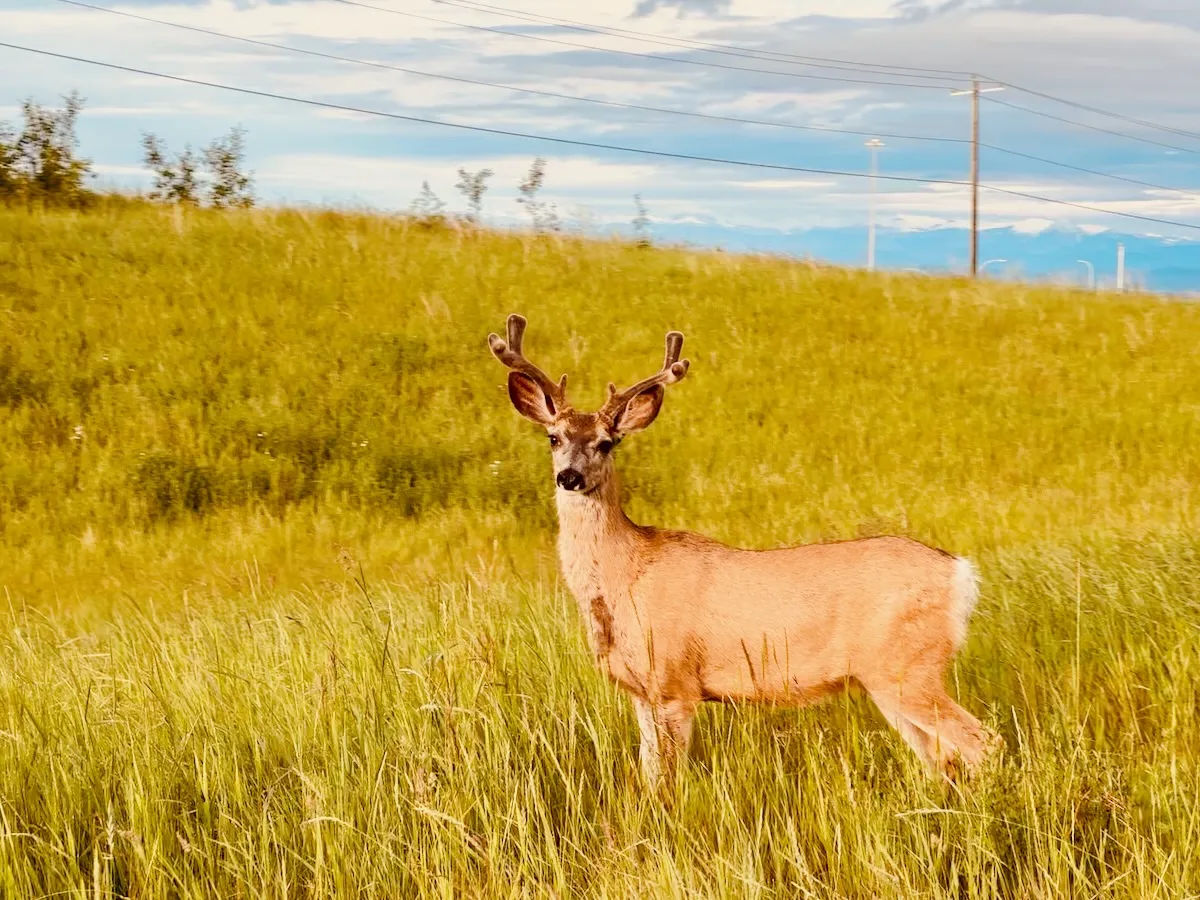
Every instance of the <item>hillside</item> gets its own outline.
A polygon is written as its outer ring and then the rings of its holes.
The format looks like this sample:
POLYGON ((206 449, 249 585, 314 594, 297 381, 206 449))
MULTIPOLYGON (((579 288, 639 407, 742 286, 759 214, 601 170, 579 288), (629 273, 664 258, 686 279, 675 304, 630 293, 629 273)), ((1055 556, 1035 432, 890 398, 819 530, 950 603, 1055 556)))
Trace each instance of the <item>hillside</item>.
POLYGON ((131 204, 81 214, 0 210, 0 651, 0 895, 109 891, 121 896, 971 896, 1179 896, 1200 891, 1196 844, 1200 766, 1199 541, 1200 307, 1155 299, 848 271, 766 258, 430 227, 414 220, 317 211, 190 212, 131 204), (513 412, 485 339, 514 310, 530 318, 526 351, 554 375, 567 371, 576 403, 599 405, 606 382, 630 383, 659 364, 664 331, 682 329, 692 368, 653 427, 618 451, 632 518, 757 547, 885 532, 904 533, 978 559, 986 586, 952 689, 1006 735, 1006 765, 961 798, 926 780, 867 705, 855 699, 808 711, 705 709, 690 775, 673 808, 659 811, 638 788, 633 714, 591 668, 575 609, 555 575, 552 487, 544 436, 513 412))
MULTIPOLYGON (((984 272, 990 277, 1086 285, 1089 274, 1081 259, 1093 264, 1097 285, 1110 290, 1114 287, 1118 243, 1126 247, 1126 287, 1162 293, 1196 295, 1200 288, 1200 242, 1195 240, 1104 231, 1092 232, 1066 225, 1031 223, 1033 227, 985 227, 980 234, 980 264, 1003 258, 1004 263, 992 262, 984 272)), ((716 222, 690 223, 656 222, 654 233, 665 240, 684 241, 736 251, 771 252, 853 266, 863 266, 867 239, 864 227, 820 227, 790 231, 730 227, 716 222)), ((904 229, 881 227, 877 234, 877 261, 880 269, 903 271, 918 267, 928 273, 965 272, 970 232, 962 227, 936 227, 904 229)))

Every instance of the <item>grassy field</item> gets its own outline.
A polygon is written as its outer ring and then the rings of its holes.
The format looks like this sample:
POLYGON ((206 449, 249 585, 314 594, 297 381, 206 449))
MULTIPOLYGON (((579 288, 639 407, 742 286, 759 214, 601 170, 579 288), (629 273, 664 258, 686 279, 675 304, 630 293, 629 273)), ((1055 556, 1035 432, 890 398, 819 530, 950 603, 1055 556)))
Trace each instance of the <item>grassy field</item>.
POLYGON ((318 212, 202 213, 127 206, 78 214, 0 210, 0 897, 921 897, 1200 897, 1200 452, 1200 307, 1155 300, 861 273, 723 254, 431 229, 399 219, 318 212), (577 402, 599 404, 607 380, 627 383, 657 366, 666 329, 682 329, 693 368, 653 427, 618 451, 633 518, 757 547, 887 532, 904 533, 974 557, 984 573, 983 595, 952 691, 1006 737, 1005 761, 960 796, 929 780, 868 704, 852 697, 815 709, 705 708, 693 757, 668 809, 648 798, 637 775, 636 728, 628 704, 593 671, 575 608, 556 575, 552 489, 545 437, 513 412, 484 338, 514 310, 530 317, 527 351, 554 375, 568 370, 577 402))

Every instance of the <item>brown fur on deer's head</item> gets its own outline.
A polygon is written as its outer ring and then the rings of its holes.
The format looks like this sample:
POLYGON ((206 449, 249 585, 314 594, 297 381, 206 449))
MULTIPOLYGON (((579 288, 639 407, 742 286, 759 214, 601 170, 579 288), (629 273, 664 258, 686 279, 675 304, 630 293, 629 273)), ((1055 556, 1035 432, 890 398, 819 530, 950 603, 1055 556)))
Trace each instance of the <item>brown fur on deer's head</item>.
POLYGON ((507 320, 507 341, 492 333, 488 338, 493 355, 511 369, 508 379, 509 396, 516 410, 526 418, 546 428, 551 444, 556 483, 563 490, 590 493, 603 485, 612 473, 612 451, 624 436, 643 430, 653 422, 661 409, 666 385, 676 383, 686 375, 690 361, 679 359, 684 335, 674 331, 667 334, 665 362, 658 373, 620 392, 610 382, 608 399, 598 411, 590 413, 574 410, 566 400, 566 374, 556 383, 522 355, 522 342, 527 320, 513 313, 507 320))

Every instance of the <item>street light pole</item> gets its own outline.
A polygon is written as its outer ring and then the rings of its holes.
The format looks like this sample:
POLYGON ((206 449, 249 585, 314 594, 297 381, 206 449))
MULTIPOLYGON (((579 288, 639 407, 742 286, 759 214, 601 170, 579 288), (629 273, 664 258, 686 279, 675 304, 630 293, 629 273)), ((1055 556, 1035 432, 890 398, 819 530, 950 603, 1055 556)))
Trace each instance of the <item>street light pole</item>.
POLYGON ((978 79, 973 81, 972 96, 971 149, 971 231, 969 256, 970 260, 969 264, 971 275, 975 278, 978 255, 978 196, 979 174, 979 105, 980 87, 978 79))
POLYGON ((873 271, 875 267, 876 232, 876 188, 878 169, 878 150, 884 146, 884 142, 876 138, 872 138, 864 143, 870 152, 869 207, 868 238, 867 267, 869 271, 873 271))
POLYGON ((979 137, 980 119, 979 102, 981 93, 986 92, 1003 90, 1003 86, 994 86, 983 88, 978 77, 973 77, 971 89, 951 91, 952 96, 970 94, 972 98, 971 149, 971 219, 969 257, 969 274, 974 278, 978 273, 978 221, 979 205, 978 201, 979 187, 979 137))
POLYGON ((1089 261, 1080 259, 1082 260, 1077 260, 1077 262, 1087 267, 1088 273, 1088 289, 1094 289, 1095 285, 1094 265, 1089 261))

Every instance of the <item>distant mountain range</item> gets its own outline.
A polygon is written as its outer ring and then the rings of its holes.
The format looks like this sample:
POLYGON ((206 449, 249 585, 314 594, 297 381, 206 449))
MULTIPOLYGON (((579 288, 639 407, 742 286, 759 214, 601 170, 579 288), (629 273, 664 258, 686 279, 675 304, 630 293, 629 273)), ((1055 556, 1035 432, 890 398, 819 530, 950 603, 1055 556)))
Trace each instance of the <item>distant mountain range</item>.
MULTIPOLYGON (((1118 244, 1125 244, 1126 285, 1156 292, 1200 294, 1200 240, 1091 231, 1058 225, 1037 231, 1007 227, 984 229, 980 235, 980 262, 1007 260, 988 264, 985 273, 992 277, 1058 281, 1086 285, 1089 270, 1077 260, 1087 260, 1094 268, 1097 287, 1114 286, 1118 244)), ((789 231, 733 227, 713 222, 658 222, 651 227, 653 239, 666 243, 686 242, 703 246, 717 246, 732 251, 777 253, 855 266, 865 266, 867 235, 865 228, 819 228, 789 231)), ((966 271, 969 233, 961 228, 937 227, 918 230, 878 229, 876 260, 879 269, 898 270, 918 268, 931 273, 966 271)))

